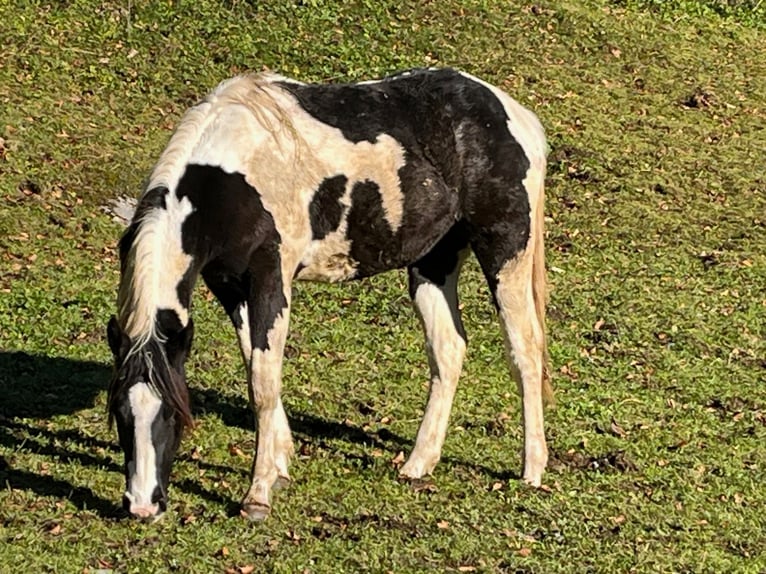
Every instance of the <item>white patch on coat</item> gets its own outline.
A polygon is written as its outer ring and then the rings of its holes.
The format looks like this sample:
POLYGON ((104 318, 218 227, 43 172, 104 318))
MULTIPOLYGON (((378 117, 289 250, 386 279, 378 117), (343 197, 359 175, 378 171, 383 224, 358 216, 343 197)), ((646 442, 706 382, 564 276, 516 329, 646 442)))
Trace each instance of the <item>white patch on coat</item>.
POLYGON ((152 506, 152 496, 157 485, 157 470, 156 453, 152 439, 152 425, 162 405, 162 401, 147 383, 137 383, 129 389, 129 401, 134 421, 134 447, 133 458, 135 466, 134 474, 130 478, 130 490, 124 494, 131 503, 131 508, 146 508, 152 506))

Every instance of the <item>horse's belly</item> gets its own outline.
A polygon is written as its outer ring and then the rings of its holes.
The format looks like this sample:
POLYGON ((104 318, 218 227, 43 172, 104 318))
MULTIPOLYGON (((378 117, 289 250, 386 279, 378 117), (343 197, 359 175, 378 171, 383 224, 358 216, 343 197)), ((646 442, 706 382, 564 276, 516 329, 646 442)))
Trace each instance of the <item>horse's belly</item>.
POLYGON ((415 236, 398 236, 374 239, 374 235, 354 240, 337 233, 333 234, 321 240, 313 240, 307 250, 295 275, 297 279, 326 282, 335 282, 371 276, 383 272, 408 266, 427 253, 449 228, 443 224, 423 231, 415 236))
POLYGON ((336 282, 354 278, 357 274, 359 262, 354 261, 350 255, 350 242, 336 233, 321 240, 313 240, 309 246, 306 253, 301 261, 299 268, 296 274, 296 279, 326 282, 336 282))

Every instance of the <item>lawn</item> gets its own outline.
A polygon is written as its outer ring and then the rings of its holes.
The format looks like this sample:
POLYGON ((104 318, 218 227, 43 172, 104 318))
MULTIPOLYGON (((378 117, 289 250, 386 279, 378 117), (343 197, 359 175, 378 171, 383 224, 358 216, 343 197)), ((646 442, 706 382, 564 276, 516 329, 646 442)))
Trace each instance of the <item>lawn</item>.
POLYGON ((0 519, 0 572, 653 572, 766 572, 766 218, 766 5, 722 0, 544 0, 514 3, 477 0, 403 3, 364 0, 76 2, 0 2, 0 519), (307 81, 352 81, 414 66, 455 66, 501 86, 540 116, 551 146, 547 190, 547 251, 550 281, 549 334, 557 401, 546 413, 551 462, 540 491, 520 483, 520 403, 504 363, 501 338, 487 289, 473 260, 464 274, 460 290, 469 345, 442 460, 431 479, 413 484, 397 480, 399 452, 409 453, 425 401, 428 373, 422 337, 401 272, 343 286, 297 285, 284 376, 284 400, 298 448, 289 488, 276 493, 273 515, 265 523, 249 523, 238 516, 238 502, 246 490, 254 439, 243 370, 230 321, 202 285, 195 294, 196 339, 188 370, 197 426, 186 436, 173 471, 169 514, 152 526, 128 520, 120 514, 122 454, 106 421, 105 392, 111 369, 104 327, 115 306, 118 271, 116 244, 122 230, 101 207, 118 195, 135 196, 183 111, 226 77, 247 70, 271 69, 307 81))

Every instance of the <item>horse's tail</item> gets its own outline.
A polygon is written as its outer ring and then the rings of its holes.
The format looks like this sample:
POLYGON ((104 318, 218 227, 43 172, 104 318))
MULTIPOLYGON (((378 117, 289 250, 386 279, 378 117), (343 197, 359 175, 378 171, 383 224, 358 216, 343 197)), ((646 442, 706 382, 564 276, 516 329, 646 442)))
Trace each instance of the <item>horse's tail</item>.
POLYGON ((538 187, 538 196, 535 204, 533 218, 533 254, 532 287, 536 315, 541 331, 542 351, 542 394, 545 402, 552 403, 554 399, 554 394, 550 374, 550 359, 547 345, 546 324, 547 282, 545 262, 544 233, 544 196, 545 160, 543 166, 538 187))

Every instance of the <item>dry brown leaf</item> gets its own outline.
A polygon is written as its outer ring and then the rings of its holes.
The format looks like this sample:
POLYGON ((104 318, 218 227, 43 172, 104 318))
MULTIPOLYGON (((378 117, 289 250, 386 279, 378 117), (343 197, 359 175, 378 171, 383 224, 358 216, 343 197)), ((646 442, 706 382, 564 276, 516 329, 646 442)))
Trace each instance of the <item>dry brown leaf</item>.
POLYGON ((527 557, 532 553, 532 549, 527 547, 523 547, 517 551, 518 554, 523 557, 527 557))
POLYGON ((244 457, 246 456, 244 452, 238 446, 231 442, 228 446, 228 450, 229 454, 233 456, 244 457))
POLYGON ((612 419, 610 427, 613 435, 623 438, 626 436, 626 431, 617 423, 615 419, 612 419))

